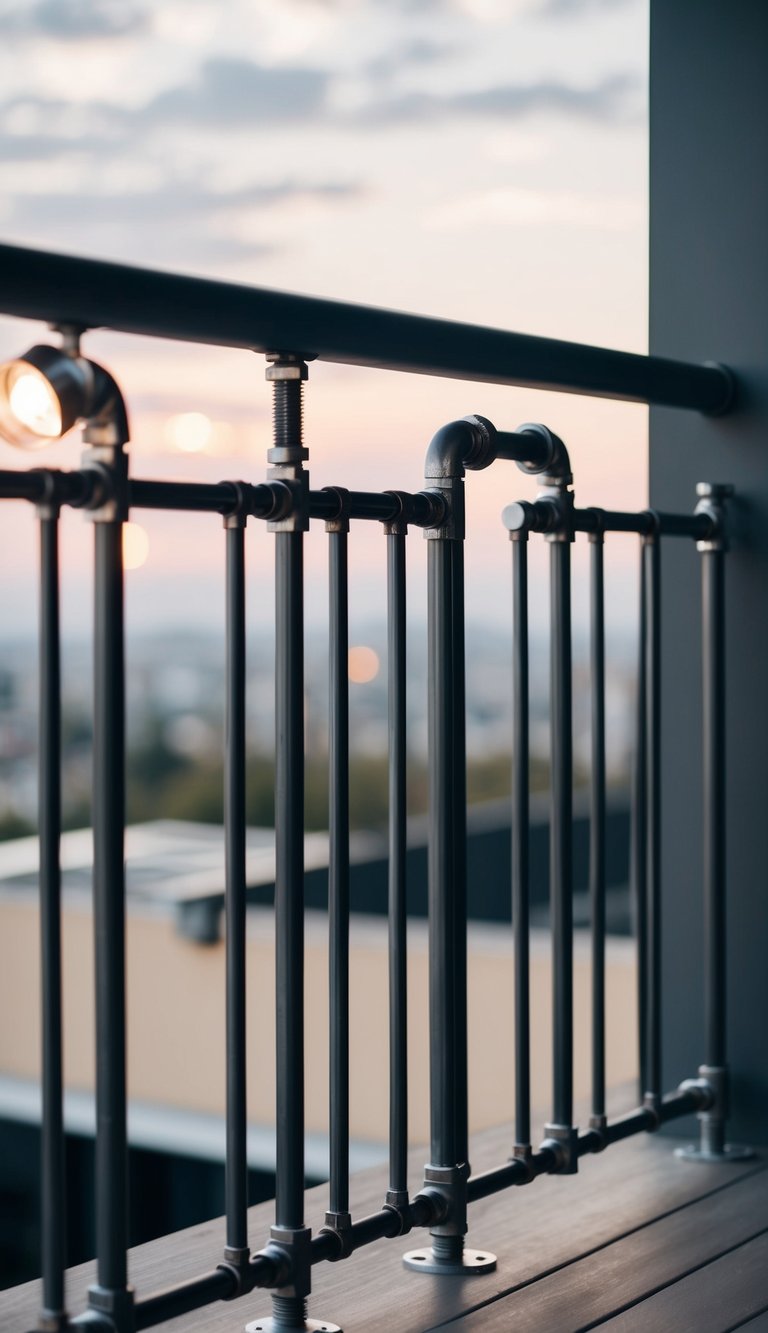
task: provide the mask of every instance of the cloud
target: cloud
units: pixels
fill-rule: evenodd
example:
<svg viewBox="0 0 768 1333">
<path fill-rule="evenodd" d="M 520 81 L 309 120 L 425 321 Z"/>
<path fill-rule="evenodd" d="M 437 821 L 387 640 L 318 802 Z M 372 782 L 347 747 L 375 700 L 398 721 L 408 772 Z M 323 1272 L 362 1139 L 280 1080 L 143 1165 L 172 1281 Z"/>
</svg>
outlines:
<svg viewBox="0 0 768 1333">
<path fill-rule="evenodd" d="M 262 67 L 246 60 L 230 58 L 207 59 L 188 83 L 166 89 L 135 110 L 104 99 L 78 102 L 32 94 L 12 97 L 0 105 L 0 161 L 50 161 L 75 153 L 91 155 L 95 159 L 115 156 L 137 147 L 143 151 L 152 132 L 168 126 L 190 131 L 202 127 L 218 130 L 321 120 L 326 112 L 326 95 L 331 76 L 323 71 L 293 67 Z"/>
<path fill-rule="evenodd" d="M 217 131 L 298 124 L 348 131 L 376 129 L 408 124 L 436 124 L 463 116 L 511 120 L 539 114 L 578 116 L 595 121 L 625 121 L 636 118 L 643 90 L 639 77 L 625 73 L 582 88 L 551 78 L 528 84 L 505 83 L 453 93 L 409 92 L 391 95 L 377 85 L 376 75 L 386 78 L 399 64 L 436 62 L 447 50 L 432 40 L 419 40 L 397 48 L 368 67 L 373 81 L 368 95 L 354 108 L 335 109 L 329 96 L 334 77 L 330 71 L 296 66 L 265 67 L 244 59 L 219 57 L 206 59 L 189 81 L 164 90 L 134 110 L 106 100 L 74 102 L 34 95 L 15 96 L 0 106 L 0 122 L 5 132 L 0 148 L 0 161 L 50 161 L 76 153 L 97 163 L 137 149 L 144 154 L 153 134 L 170 127 L 189 134 L 200 128 Z"/>
<path fill-rule="evenodd" d="M 430 230 L 471 229 L 480 226 L 535 226 L 585 227 L 602 231 L 629 231 L 643 220 L 643 212 L 639 199 L 614 197 L 564 190 L 538 190 L 519 187 L 506 187 L 476 193 L 446 202 L 426 215 L 423 225 Z"/>
<path fill-rule="evenodd" d="M 545 0 L 534 6 L 537 13 L 543 17 L 553 16 L 570 18 L 579 16 L 584 13 L 594 10 L 617 11 L 625 8 L 636 0 Z"/>
<path fill-rule="evenodd" d="M 7 197 L 3 225 L 6 236 L 26 244 L 47 245 L 55 234 L 57 249 L 105 257 L 119 256 L 145 263 L 207 271 L 263 260 L 283 248 L 275 222 L 261 224 L 261 215 L 276 207 L 355 198 L 359 192 L 357 185 L 341 182 L 307 183 L 293 180 L 216 192 L 196 183 L 169 180 L 156 189 L 144 189 L 121 193 L 85 189 L 65 191 L 33 192 Z"/>
<path fill-rule="evenodd" d="M 206 227 L 211 219 L 233 217 L 248 209 L 266 209 L 285 202 L 344 199 L 357 196 L 360 191 L 354 184 L 333 182 L 310 184 L 289 180 L 269 185 L 255 185 L 228 191 L 210 191 L 197 184 L 169 181 L 157 189 L 132 191 L 124 193 L 87 191 L 20 194 L 13 200 L 8 216 L 15 225 L 33 225 L 43 216 L 54 217 L 58 226 L 80 225 L 87 218 L 89 225 L 101 226 L 141 224 L 147 227 L 182 221 L 192 228 L 198 220 L 205 219 Z"/>
<path fill-rule="evenodd" d="M 144 123 L 155 124 L 181 123 L 186 125 L 201 124 L 214 128 L 303 120 L 307 120 L 324 110 L 330 76 L 326 71 L 297 67 L 263 67 L 247 60 L 218 57 L 205 61 L 191 83 L 166 90 L 149 101 L 137 115 Z"/>
<path fill-rule="evenodd" d="M 408 66 L 434 64 L 452 54 L 456 49 L 454 45 L 443 42 L 436 42 L 429 39 L 418 38 L 408 43 L 402 44 L 382 54 L 367 64 L 365 72 L 372 78 L 389 78 Z"/>
<path fill-rule="evenodd" d="M 387 126 L 398 123 L 430 122 L 463 114 L 518 118 L 539 113 L 553 113 L 582 116 L 589 119 L 607 121 L 632 115 L 641 84 L 635 75 L 618 75 L 590 87 L 580 88 L 554 80 L 546 80 L 526 85 L 505 84 L 449 95 L 414 93 L 395 98 L 372 100 L 359 111 L 359 124 L 372 127 Z"/>
<path fill-rule="evenodd" d="M 55 135 L 34 133 L 20 135 L 0 134 L 0 162 L 50 162 L 73 153 L 90 155 L 104 151 L 109 143 L 105 139 L 94 136 L 80 136 L 73 138 Z"/>
<path fill-rule="evenodd" d="M 40 0 L 31 4 L 25 0 L 20 4 L 15 4 L 2 15 L 2 24 L 5 35 L 40 35 L 62 40 L 74 41 L 121 36 L 143 30 L 147 24 L 147 14 L 143 9 L 127 0 Z"/>
</svg>

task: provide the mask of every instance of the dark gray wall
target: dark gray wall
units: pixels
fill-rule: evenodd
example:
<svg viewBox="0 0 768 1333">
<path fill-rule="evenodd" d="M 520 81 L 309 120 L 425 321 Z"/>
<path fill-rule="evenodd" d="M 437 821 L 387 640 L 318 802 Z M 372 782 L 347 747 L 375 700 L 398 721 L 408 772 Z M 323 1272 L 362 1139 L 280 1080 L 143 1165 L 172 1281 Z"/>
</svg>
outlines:
<svg viewBox="0 0 768 1333">
<path fill-rule="evenodd" d="M 762 0 L 651 0 L 651 353 L 726 363 L 737 372 L 743 388 L 738 412 L 717 422 L 670 410 L 651 410 L 650 503 L 659 508 L 691 509 L 698 480 L 731 481 L 737 486 L 732 547 L 728 562 L 728 813 L 730 1040 L 733 1098 L 732 1138 L 768 1140 L 768 308 L 768 4 Z M 699 595 L 695 551 L 666 542 L 663 572 L 664 795 L 663 802 L 665 1066 L 667 1087 L 692 1071 L 702 1053 L 700 884 Z"/>
</svg>

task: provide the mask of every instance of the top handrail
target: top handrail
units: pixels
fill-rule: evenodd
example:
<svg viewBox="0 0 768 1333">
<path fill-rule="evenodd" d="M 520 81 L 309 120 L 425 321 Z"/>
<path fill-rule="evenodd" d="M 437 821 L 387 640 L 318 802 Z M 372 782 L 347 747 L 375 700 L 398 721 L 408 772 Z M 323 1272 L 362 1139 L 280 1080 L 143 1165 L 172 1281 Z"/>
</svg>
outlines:
<svg viewBox="0 0 768 1333">
<path fill-rule="evenodd" d="M 267 352 L 288 351 L 327 361 L 485 382 L 555 390 L 697 410 L 714 416 L 728 411 L 734 399 L 734 379 L 726 368 L 714 363 L 696 364 L 361 305 L 9 245 L 0 245 L 0 313 L 86 329 L 103 327 L 127 333 Z"/>
</svg>

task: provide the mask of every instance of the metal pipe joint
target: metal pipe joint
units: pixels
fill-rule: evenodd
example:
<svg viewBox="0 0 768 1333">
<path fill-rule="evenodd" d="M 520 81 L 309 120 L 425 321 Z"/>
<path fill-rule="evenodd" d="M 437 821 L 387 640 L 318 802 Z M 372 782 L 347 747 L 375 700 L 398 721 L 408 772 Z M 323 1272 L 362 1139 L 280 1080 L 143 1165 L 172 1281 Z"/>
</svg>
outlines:
<svg viewBox="0 0 768 1333">
<path fill-rule="evenodd" d="M 554 1164 L 550 1169 L 550 1174 L 576 1174 L 578 1170 L 578 1128 L 574 1126 L 549 1123 L 544 1126 L 544 1138 L 540 1146 L 539 1152 L 548 1151 L 553 1155 Z"/>
<path fill-rule="evenodd" d="M 348 533 L 350 526 L 350 496 L 347 488 L 336 486 L 327 486 L 322 488 L 324 494 L 327 494 L 336 501 L 336 508 L 333 516 L 326 519 L 325 526 L 326 533 Z"/>
<path fill-rule="evenodd" d="M 658 1093 L 650 1091 L 645 1091 L 643 1098 L 642 1105 L 648 1119 L 647 1128 L 648 1132 L 655 1132 L 660 1129 L 662 1124 L 661 1105 L 661 1097 Z"/>
<path fill-rule="evenodd" d="M 104 443 L 86 450 L 82 457 L 82 471 L 92 477 L 88 485 L 89 498 L 85 505 L 87 516 L 93 522 L 119 523 L 127 520 L 129 511 L 128 456 L 123 447 Z"/>
<path fill-rule="evenodd" d="M 274 392 L 273 405 L 274 444 L 268 452 L 268 481 L 282 484 L 290 493 L 290 505 L 268 521 L 268 530 L 274 532 L 303 532 L 309 529 L 309 475 L 303 466 L 310 454 L 303 444 L 303 419 L 302 386 L 308 377 L 308 368 L 302 356 L 289 353 L 267 353 L 266 379 L 272 383 Z"/>
<path fill-rule="evenodd" d="M 247 483 L 240 481 L 230 481 L 229 483 L 233 488 L 235 496 L 234 502 L 223 515 L 223 525 L 225 530 L 245 528 L 248 516 L 253 512 L 253 506 L 251 494 L 253 488 Z"/>
<path fill-rule="evenodd" d="M 685 1080 L 679 1085 L 678 1093 L 694 1095 L 698 1103 L 697 1113 L 718 1111 L 725 1119 L 728 1113 L 728 1072 L 725 1067 L 719 1068 L 703 1065 L 699 1069 L 699 1078 Z"/>
<path fill-rule="evenodd" d="M 697 550 L 702 553 L 713 551 L 728 551 L 728 542 L 726 528 L 726 511 L 725 502 L 734 495 L 734 488 L 731 484 L 700 482 L 696 488 L 698 499 L 694 512 L 696 516 L 704 515 L 711 520 L 711 533 L 707 538 L 697 541 Z"/>
<path fill-rule="evenodd" d="M 311 1228 L 288 1228 L 275 1225 L 270 1228 L 270 1240 L 267 1245 L 255 1258 L 265 1259 L 273 1266 L 274 1276 L 271 1286 L 276 1289 L 281 1297 L 303 1301 L 311 1292 L 312 1240 Z"/>
<path fill-rule="evenodd" d="M 42 482 L 41 491 L 35 502 L 36 515 L 40 519 L 54 519 L 58 517 L 61 507 L 65 505 L 75 508 L 87 507 L 91 501 L 96 475 L 92 472 L 71 472 L 47 468 L 30 469 Z"/>
<path fill-rule="evenodd" d="M 524 423 L 512 436 L 498 438 L 527 442 L 525 451 L 505 451 L 501 456 L 514 457 L 521 472 L 541 477 L 542 487 L 536 502 L 517 501 L 506 506 L 502 514 L 502 522 L 509 532 L 511 541 L 526 540 L 530 532 L 542 533 L 551 541 L 573 541 L 575 533 L 574 497 L 571 490 L 572 476 L 568 451 L 563 441 L 545 426 L 535 423 Z M 598 522 L 597 526 L 602 533 L 602 527 Z"/>
<path fill-rule="evenodd" d="M 347 1211 L 340 1212 L 326 1211 L 324 1225 L 317 1234 L 330 1236 L 334 1240 L 335 1251 L 328 1256 L 330 1262 L 336 1262 L 349 1257 L 353 1251 L 351 1214 Z"/>
<path fill-rule="evenodd" d="M 591 1151 L 598 1153 L 602 1151 L 609 1146 L 609 1142 L 607 1134 L 607 1117 L 603 1114 L 599 1115 L 591 1115 L 588 1122 L 589 1130 L 593 1138 L 594 1146 Z"/>
<path fill-rule="evenodd" d="M 88 1301 L 89 1311 L 99 1322 L 103 1320 L 120 1333 L 128 1333 L 135 1327 L 135 1312 L 133 1287 L 127 1285 L 121 1288 L 111 1288 L 94 1283 L 88 1289 Z"/>
<path fill-rule="evenodd" d="M 232 1291 L 223 1298 L 230 1301 L 250 1292 L 256 1285 L 251 1263 L 250 1252 L 247 1247 L 238 1248 L 226 1246 L 224 1250 L 224 1260 L 217 1265 L 217 1270 L 224 1272 L 232 1278 L 233 1282 Z"/>
<path fill-rule="evenodd" d="M 525 1181 L 520 1183 L 529 1183 L 536 1178 L 536 1172 L 533 1159 L 532 1145 L 529 1143 L 524 1144 L 515 1144 L 511 1159 L 512 1162 L 520 1164 L 526 1173 Z"/>
<path fill-rule="evenodd" d="M 495 446 L 497 432 L 492 423 L 485 418 L 475 415 L 470 416 L 449 423 L 438 430 L 430 442 L 425 461 L 425 477 L 427 481 L 438 482 L 463 477 L 465 469 L 482 470 L 494 462 L 497 456 Z"/>
<path fill-rule="evenodd" d="M 574 540 L 572 477 L 568 451 L 562 440 L 545 426 L 537 423 L 524 423 L 514 432 L 499 432 L 490 420 L 478 415 L 471 415 L 441 427 L 430 442 L 425 462 L 425 477 L 433 492 L 440 497 L 447 510 L 446 518 L 441 526 L 425 531 L 427 538 L 463 540 L 465 520 L 463 479 L 465 470 L 483 470 L 499 458 L 511 460 L 525 473 L 541 477 L 543 487 L 536 506 L 524 504 L 508 506 L 503 519 L 512 536 L 520 539 L 530 530 L 544 531 L 554 540 Z"/>
<path fill-rule="evenodd" d="M 413 1208 L 426 1201 L 431 1215 L 425 1225 L 429 1226 L 429 1231 L 437 1230 L 449 1236 L 464 1236 L 467 1231 L 467 1201 L 464 1200 L 463 1211 L 464 1216 L 463 1229 L 456 1229 L 454 1212 L 457 1194 L 464 1194 L 467 1177 L 459 1166 L 424 1166 L 424 1184 L 417 1194 L 412 1204 Z"/>
<path fill-rule="evenodd" d="M 399 1230 L 393 1234 L 404 1235 L 409 1233 L 413 1228 L 412 1209 L 409 1203 L 409 1196 L 407 1190 L 388 1190 L 384 1209 L 391 1212 L 397 1217 L 399 1224 Z"/>
<path fill-rule="evenodd" d="M 488 420 L 476 416 L 471 416 L 447 424 L 438 430 L 429 445 L 425 461 L 425 477 L 430 491 L 440 498 L 444 511 L 442 526 L 425 529 L 425 538 L 430 539 L 462 541 L 465 535 L 464 469 L 479 470 L 490 465 L 496 457 L 494 449 L 495 429 Z"/>
<path fill-rule="evenodd" d="M 540 516 L 544 518 L 545 539 L 550 542 L 569 543 L 575 541 L 575 498 L 571 488 L 573 479 L 568 451 L 562 440 L 543 425 L 528 423 L 519 428 L 521 434 L 536 435 L 546 443 L 547 451 L 544 462 L 535 464 L 519 461 L 518 466 L 523 472 L 541 476 L 541 489 L 537 498 L 536 508 Z"/>
<path fill-rule="evenodd" d="M 554 489 L 560 490 L 572 485 L 573 480 L 568 452 L 563 440 L 542 423 L 524 423 L 517 428 L 515 435 L 534 437 L 535 445 L 532 440 L 529 456 L 516 458 L 517 466 L 526 474 L 539 476 L 543 487 L 547 490 Z"/>
<path fill-rule="evenodd" d="M 386 490 L 385 494 L 391 496 L 397 504 L 398 508 L 396 515 L 382 524 L 384 535 L 407 535 L 409 521 L 408 514 L 412 507 L 413 497 L 407 492 L 396 490 Z M 445 516 L 441 501 L 440 517 Z M 434 494 L 427 492 L 432 500 Z"/>
<path fill-rule="evenodd" d="M 429 1224 L 430 1233 L 444 1236 L 463 1237 L 467 1231 L 467 1212 L 466 1183 L 468 1174 L 466 1166 L 443 1167 L 427 1165 L 424 1172 L 424 1185 L 417 1198 L 428 1198 L 434 1210 L 434 1214 Z"/>
</svg>

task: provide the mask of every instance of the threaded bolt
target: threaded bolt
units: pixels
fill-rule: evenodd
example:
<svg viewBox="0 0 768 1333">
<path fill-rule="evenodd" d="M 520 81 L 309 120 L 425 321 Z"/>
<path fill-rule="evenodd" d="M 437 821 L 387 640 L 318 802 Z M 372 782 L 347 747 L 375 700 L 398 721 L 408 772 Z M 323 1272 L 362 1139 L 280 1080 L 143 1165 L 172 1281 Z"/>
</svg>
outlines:
<svg viewBox="0 0 768 1333">
<path fill-rule="evenodd" d="M 282 1296 L 272 1294 L 273 1329 L 283 1329 L 292 1333 L 305 1328 L 307 1312 L 307 1303 L 306 1298 Z"/>
<path fill-rule="evenodd" d="M 462 1260 L 464 1247 L 464 1236 L 436 1235 L 431 1235 L 433 1257 L 436 1262 L 457 1263 Z"/>
<path fill-rule="evenodd" d="M 300 379 L 292 380 L 274 380 L 273 385 L 274 392 L 273 405 L 273 435 L 275 447 L 280 448 L 297 446 L 301 448 L 303 423 L 303 386 Z"/>
<path fill-rule="evenodd" d="M 701 1148 L 707 1154 L 714 1156 L 723 1155 L 725 1146 L 725 1123 L 721 1117 L 705 1114 L 701 1118 Z"/>
</svg>

